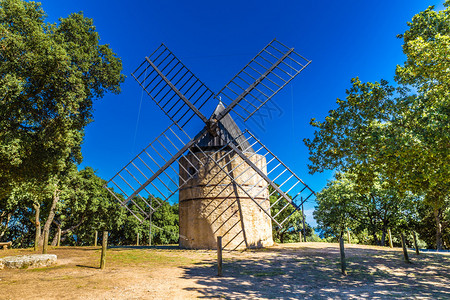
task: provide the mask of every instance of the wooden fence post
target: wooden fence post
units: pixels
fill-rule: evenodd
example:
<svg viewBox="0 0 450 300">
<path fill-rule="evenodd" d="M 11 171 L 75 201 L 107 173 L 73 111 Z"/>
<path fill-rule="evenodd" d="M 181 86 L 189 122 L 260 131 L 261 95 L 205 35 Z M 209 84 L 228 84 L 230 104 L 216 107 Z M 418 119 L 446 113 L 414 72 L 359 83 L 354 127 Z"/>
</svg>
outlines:
<svg viewBox="0 0 450 300">
<path fill-rule="evenodd" d="M 137 233 L 136 246 L 139 246 L 139 232 Z"/>
<path fill-rule="evenodd" d="M 48 231 L 44 230 L 44 234 L 43 249 L 42 254 L 47 254 L 48 244 Z"/>
<path fill-rule="evenodd" d="M 150 207 L 149 224 L 149 239 L 148 243 L 150 247 L 152 244 L 152 216 L 153 212 L 152 207 L 152 197 L 150 197 L 150 205 L 149 209 Z"/>
<path fill-rule="evenodd" d="M 415 231 L 412 232 L 413 236 L 414 244 L 416 255 L 420 255 L 419 249 L 417 244 L 417 240 L 416 233 Z"/>
<path fill-rule="evenodd" d="M 217 246 L 218 264 L 218 276 L 222 276 L 222 236 L 217 236 Z"/>
<path fill-rule="evenodd" d="M 61 228 L 59 225 L 58 230 L 58 236 L 57 243 L 57 247 L 60 247 L 61 235 Z"/>
<path fill-rule="evenodd" d="M 341 234 L 339 242 L 340 246 L 340 253 L 341 267 L 341 271 L 344 276 L 348 275 L 347 274 L 346 269 L 346 262 L 345 253 L 344 244 L 344 240 L 342 236 Z"/>
<path fill-rule="evenodd" d="M 98 232 L 96 229 L 94 236 L 94 247 L 97 247 L 98 236 Z"/>
<path fill-rule="evenodd" d="M 390 228 L 388 228 L 389 243 L 390 248 L 393 248 L 393 244 L 391 232 Z"/>
<path fill-rule="evenodd" d="M 403 232 L 401 234 L 402 245 L 404 257 L 405 262 L 410 263 L 410 262 L 407 251 L 405 238 Z"/>
<path fill-rule="evenodd" d="M 108 231 L 103 231 L 102 246 L 101 256 L 100 267 L 102 269 L 106 268 L 105 267 L 106 253 L 107 247 Z"/>
<path fill-rule="evenodd" d="M 299 241 L 302 242 L 302 233 L 303 232 L 299 231 Z"/>
<path fill-rule="evenodd" d="M 306 234 L 305 221 L 304 208 L 303 203 L 303 199 L 301 196 L 302 206 L 302 217 L 303 233 L 303 237 L 305 243 L 306 241 Z"/>
</svg>

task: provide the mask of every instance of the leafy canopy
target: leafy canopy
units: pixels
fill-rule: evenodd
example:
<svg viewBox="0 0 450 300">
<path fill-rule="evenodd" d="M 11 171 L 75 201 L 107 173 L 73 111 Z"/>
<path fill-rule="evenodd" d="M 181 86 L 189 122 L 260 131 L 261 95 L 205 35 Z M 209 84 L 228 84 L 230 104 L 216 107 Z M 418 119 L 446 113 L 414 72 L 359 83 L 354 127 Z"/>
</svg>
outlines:
<svg viewBox="0 0 450 300">
<path fill-rule="evenodd" d="M 84 17 L 82 13 L 75 13 L 66 18 L 60 18 L 58 24 L 52 24 L 45 22 L 46 15 L 39 3 L 16 0 L 0 0 L 0 128 L 0 194 L 10 191 L 12 182 L 36 179 L 44 180 L 52 174 L 58 173 L 67 167 L 68 163 L 81 161 L 81 145 L 83 137 L 83 129 L 92 119 L 92 108 L 93 100 L 100 98 L 107 92 L 119 93 L 124 77 L 121 73 L 122 67 L 121 61 L 112 51 L 109 46 L 99 44 L 99 36 L 91 19 Z"/>
</svg>

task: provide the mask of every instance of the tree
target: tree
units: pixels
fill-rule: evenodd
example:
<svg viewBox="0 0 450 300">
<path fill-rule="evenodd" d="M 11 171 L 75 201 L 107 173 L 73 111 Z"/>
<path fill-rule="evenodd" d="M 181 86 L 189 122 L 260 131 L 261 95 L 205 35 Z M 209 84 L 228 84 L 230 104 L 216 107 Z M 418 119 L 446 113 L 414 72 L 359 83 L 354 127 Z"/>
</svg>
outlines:
<svg viewBox="0 0 450 300">
<path fill-rule="evenodd" d="M 288 203 L 279 199 L 283 199 L 281 195 L 273 189 L 273 187 L 269 186 L 269 198 L 271 206 L 271 215 L 273 216 L 278 215 L 276 219 L 283 220 L 289 217 L 289 218 L 283 225 L 283 227 L 273 226 L 273 237 L 275 242 L 283 243 L 288 242 L 301 242 L 299 232 L 303 231 L 303 220 L 304 216 L 300 210 L 300 206 L 297 210 L 292 205 L 288 205 L 285 209 L 284 206 Z M 314 233 L 311 226 L 305 222 L 305 237 L 311 237 Z M 288 193 L 287 196 L 292 200 L 292 195 L 291 197 Z"/>
<path fill-rule="evenodd" d="M 306 139 L 304 141 L 309 150 L 311 164 L 309 165 L 310 173 L 321 172 L 327 169 L 333 169 L 339 172 L 351 172 L 357 175 L 357 179 L 361 182 L 367 182 L 370 187 L 376 176 L 382 169 L 384 165 L 377 165 L 378 157 L 383 155 L 382 148 L 380 154 L 380 146 L 386 138 L 385 124 L 389 124 L 396 115 L 395 99 L 393 99 L 395 88 L 389 85 L 387 81 L 371 83 L 362 83 L 359 78 L 351 79 L 352 88 L 346 91 L 347 97 L 343 100 L 337 99 L 338 108 L 329 111 L 328 115 L 322 123 L 312 118 L 310 124 L 318 128 L 314 133 L 314 140 Z"/>
<path fill-rule="evenodd" d="M 357 194 L 353 189 L 352 184 L 348 178 L 341 176 L 340 178 L 333 181 L 329 181 L 324 189 L 318 193 L 316 197 L 317 205 L 313 214 L 318 224 L 318 228 L 327 236 L 341 237 L 344 231 L 350 228 L 355 228 L 355 220 L 352 218 L 355 214 L 355 206 L 351 203 L 357 198 Z"/>
<path fill-rule="evenodd" d="M 49 212 L 44 227 L 45 232 L 49 230 L 59 198 L 61 179 L 72 168 L 73 164 L 81 161 L 81 146 L 84 128 L 92 119 L 92 105 L 94 100 L 102 97 L 105 92 L 119 93 L 124 77 L 121 73 L 122 66 L 121 61 L 112 51 L 108 45 L 99 45 L 99 37 L 91 19 L 84 17 L 82 13 L 71 14 L 68 18 L 60 18 L 58 24 L 45 23 L 46 16 L 39 3 L 16 0 L 0 0 L 0 126 L 2 130 L 0 134 L 0 198 L 11 199 L 9 195 L 15 187 L 25 183 L 35 186 L 42 185 L 49 189 L 51 201 L 44 202 Z M 37 219 L 39 219 L 38 210 L 42 203 L 37 203 L 36 207 Z"/>
<path fill-rule="evenodd" d="M 450 79 L 449 75 L 450 61 L 448 56 L 450 52 L 450 1 L 446 0 L 444 4 L 445 9 L 441 11 L 435 11 L 433 6 L 415 15 L 410 23 L 408 21 L 408 30 L 398 38 L 404 38 L 403 51 L 407 58 L 403 66 L 397 66 L 396 75 L 396 80 L 401 84 L 412 86 L 417 90 L 417 94 L 411 102 L 410 107 L 404 117 L 411 133 L 418 142 L 420 152 L 415 163 L 419 163 L 424 175 L 419 187 L 426 191 L 425 202 L 432 207 L 436 225 L 436 245 L 439 250 L 442 246 L 442 230 L 441 213 L 445 208 L 446 199 L 450 194 L 450 161 Z"/>
<path fill-rule="evenodd" d="M 312 173 L 329 169 L 340 171 L 350 171 L 358 175 L 358 185 L 370 187 L 377 174 L 381 174 L 391 187 L 403 192 L 408 191 L 414 194 L 423 195 L 424 202 L 431 206 L 435 215 L 436 245 L 439 250 L 442 245 L 442 223 L 439 212 L 445 208 L 445 200 L 450 194 L 450 140 L 449 93 L 450 79 L 447 74 L 450 67 L 448 56 L 450 52 L 450 1 L 445 1 L 446 10 L 435 12 L 432 7 L 418 14 L 408 23 L 409 29 L 399 37 L 404 39 L 403 50 L 407 57 L 404 66 L 397 66 L 395 79 L 399 85 L 396 89 L 383 80 L 379 83 L 361 83 L 358 78 L 352 80 L 353 87 L 348 91 L 345 101 L 338 99 L 338 108 L 331 111 L 323 123 L 312 120 L 311 124 L 318 128 L 312 141 L 306 138 L 305 142 L 310 151 L 311 169 Z"/>
<path fill-rule="evenodd" d="M 335 175 L 336 179 L 328 182 L 326 187 L 317 195 L 317 205 L 314 215 L 319 224 L 319 228 L 327 235 L 336 236 L 341 235 L 346 229 L 351 228 L 355 235 L 366 234 L 371 234 L 373 244 L 385 245 L 385 240 L 388 228 L 397 231 L 412 229 L 407 225 L 416 219 L 415 208 L 417 204 L 418 198 L 410 193 L 401 193 L 395 189 L 390 188 L 388 184 L 379 178 L 375 181 L 373 187 L 361 189 L 356 180 L 356 175 L 349 173 L 340 173 Z M 379 233 L 381 233 L 381 239 L 379 239 Z"/>
<path fill-rule="evenodd" d="M 172 204 L 165 202 L 152 214 L 152 244 L 177 244 L 180 238 L 184 238 L 179 236 L 179 212 L 178 203 Z M 150 230 L 150 223 L 148 219 L 144 220 L 144 216 L 139 213 L 133 202 L 128 202 L 129 208 L 133 210 L 144 222 L 140 222 L 133 215 L 127 214 L 120 226 L 116 226 L 111 233 L 111 242 L 115 244 L 120 244 L 131 245 L 136 243 L 137 233 L 142 241 L 148 241 Z M 132 200 L 141 207 L 145 207 L 143 200 L 137 197 Z M 157 201 L 162 201 L 159 197 Z M 149 202 L 150 198 L 145 201 Z"/>
<path fill-rule="evenodd" d="M 125 222 L 126 216 L 126 212 L 106 189 L 102 188 L 106 183 L 106 181 L 97 176 L 91 167 L 87 167 L 79 171 L 73 172 L 60 195 L 61 199 L 53 222 L 57 228 L 61 229 L 61 238 L 63 242 L 67 239 L 71 241 L 66 243 L 75 243 L 74 234 L 77 238 L 77 244 L 91 245 L 92 241 L 92 237 L 95 230 L 112 230 L 119 227 Z M 56 245 L 57 237 L 56 232 L 51 245 Z"/>
</svg>

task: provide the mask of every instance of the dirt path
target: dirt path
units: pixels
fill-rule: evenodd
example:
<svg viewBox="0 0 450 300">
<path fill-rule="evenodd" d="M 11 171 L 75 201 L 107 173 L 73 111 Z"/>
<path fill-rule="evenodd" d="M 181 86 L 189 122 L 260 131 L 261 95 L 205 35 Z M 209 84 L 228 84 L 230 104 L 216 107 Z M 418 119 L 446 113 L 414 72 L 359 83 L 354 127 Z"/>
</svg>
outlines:
<svg viewBox="0 0 450 300">
<path fill-rule="evenodd" d="M 224 252 L 224 277 L 216 277 L 215 251 L 197 250 L 181 250 L 174 247 L 154 248 L 137 247 L 109 249 L 107 255 L 107 268 L 103 271 L 98 269 L 100 253 L 99 248 L 89 247 L 62 247 L 48 252 L 58 255 L 58 265 L 48 268 L 13 270 L 0 270 L 0 299 L 185 299 L 200 298 L 257 299 L 278 298 L 289 299 L 308 298 L 359 299 L 363 298 L 378 299 L 400 298 L 441 299 L 450 299 L 450 255 L 429 253 L 418 256 L 410 252 L 413 264 L 403 263 L 401 249 L 394 249 L 356 245 L 346 245 L 349 275 L 345 277 L 339 274 L 339 256 L 337 244 L 317 243 L 300 243 L 279 245 L 266 249 L 238 252 Z M 34 253 L 30 250 L 9 250 L 0 252 L 0 256 Z"/>
</svg>

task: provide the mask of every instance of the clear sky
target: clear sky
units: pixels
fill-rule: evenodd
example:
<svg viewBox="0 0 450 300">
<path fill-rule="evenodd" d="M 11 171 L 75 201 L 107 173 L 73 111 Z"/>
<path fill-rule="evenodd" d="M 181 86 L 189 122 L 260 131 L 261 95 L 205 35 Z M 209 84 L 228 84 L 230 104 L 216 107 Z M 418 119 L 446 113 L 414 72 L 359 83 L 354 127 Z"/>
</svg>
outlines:
<svg viewBox="0 0 450 300">
<path fill-rule="evenodd" d="M 302 140 L 313 135 L 313 129 L 308 123 L 312 117 L 322 120 L 329 110 L 334 108 L 336 99 L 345 97 L 345 90 L 350 87 L 350 78 L 358 76 L 364 81 L 392 80 L 396 64 L 403 64 L 404 58 L 397 34 L 404 32 L 413 15 L 433 5 L 442 10 L 444 0 L 421 0 L 367 1 L 363 0 L 323 1 L 240 1 L 236 0 L 220 1 L 176 1 L 58 0 L 43 0 L 42 5 L 51 23 L 74 12 L 84 11 L 84 15 L 93 19 L 101 38 L 101 43 L 109 44 L 123 61 L 124 74 L 128 76 L 119 95 L 108 95 L 94 104 L 94 122 L 88 125 L 82 150 L 84 161 L 81 167 L 90 166 L 97 170 L 97 174 L 107 180 L 171 123 L 146 94 L 142 96 L 142 90 L 129 74 L 162 42 L 213 91 L 217 92 L 267 43 L 276 38 L 313 62 L 274 98 L 282 113 L 267 121 L 262 128 L 248 121 L 248 128 L 256 133 L 263 143 L 316 191 L 320 191 L 331 177 L 333 172 L 308 175 L 308 151 Z M 309 223 L 316 225 L 311 216 L 315 203 L 307 202 L 305 208 Z"/>
</svg>

